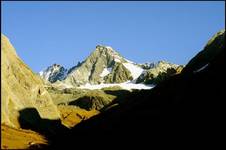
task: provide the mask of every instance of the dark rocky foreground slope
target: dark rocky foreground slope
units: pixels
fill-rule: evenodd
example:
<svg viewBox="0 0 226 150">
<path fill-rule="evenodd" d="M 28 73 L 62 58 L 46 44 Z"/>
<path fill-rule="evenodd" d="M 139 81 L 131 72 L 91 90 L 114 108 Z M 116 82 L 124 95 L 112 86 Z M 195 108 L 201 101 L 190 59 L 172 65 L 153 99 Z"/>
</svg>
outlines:
<svg viewBox="0 0 226 150">
<path fill-rule="evenodd" d="M 126 144 L 129 146 L 135 145 L 152 147 L 155 143 L 156 140 L 164 145 L 169 142 L 176 145 L 184 144 L 183 147 L 185 147 L 197 144 L 202 147 L 211 144 L 217 144 L 214 146 L 219 146 L 216 141 L 221 142 L 218 134 L 222 132 L 220 127 L 223 120 L 221 104 L 225 99 L 225 51 L 225 31 L 221 31 L 209 41 L 205 48 L 189 62 L 181 74 L 176 75 L 161 83 L 151 90 L 145 90 L 134 92 L 126 98 L 124 102 L 119 102 L 119 105 L 112 107 L 99 115 L 95 116 L 88 120 L 81 123 L 66 133 L 59 134 L 53 138 L 49 147 L 47 148 L 74 147 L 92 147 L 103 148 L 107 143 L 109 147 L 116 147 L 120 144 Z"/>
</svg>

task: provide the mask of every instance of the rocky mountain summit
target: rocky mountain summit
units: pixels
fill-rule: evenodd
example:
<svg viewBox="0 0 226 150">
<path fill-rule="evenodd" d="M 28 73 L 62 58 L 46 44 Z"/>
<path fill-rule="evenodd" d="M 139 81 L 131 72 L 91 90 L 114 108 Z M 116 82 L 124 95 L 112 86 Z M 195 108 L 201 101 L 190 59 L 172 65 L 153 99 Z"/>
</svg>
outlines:
<svg viewBox="0 0 226 150">
<path fill-rule="evenodd" d="M 108 46 L 103 46 L 97 45 L 96 48 L 85 61 L 82 62 L 79 66 L 72 70 L 70 72 L 65 80 L 65 82 L 74 85 L 89 83 L 91 84 L 110 83 L 119 83 L 124 82 L 129 80 L 133 80 L 137 77 L 131 69 L 126 65 L 128 64 L 134 67 L 139 69 L 136 65 L 130 62 L 123 57 L 116 51 L 112 48 Z M 142 73 L 142 69 L 141 68 L 138 73 Z"/>
</svg>

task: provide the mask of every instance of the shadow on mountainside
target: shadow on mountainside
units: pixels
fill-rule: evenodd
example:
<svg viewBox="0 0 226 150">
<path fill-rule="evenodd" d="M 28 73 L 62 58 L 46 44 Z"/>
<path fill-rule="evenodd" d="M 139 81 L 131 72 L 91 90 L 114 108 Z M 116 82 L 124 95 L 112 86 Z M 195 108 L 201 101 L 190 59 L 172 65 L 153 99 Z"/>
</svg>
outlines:
<svg viewBox="0 0 226 150">
<path fill-rule="evenodd" d="M 104 90 L 105 93 L 111 95 L 115 96 L 116 98 L 111 101 L 112 102 L 106 105 L 101 109 L 100 108 L 100 112 L 103 112 L 110 108 L 115 104 L 119 104 L 125 102 L 123 101 L 127 101 L 129 96 L 131 95 L 131 91 L 125 90 Z"/>
<path fill-rule="evenodd" d="M 88 96 L 84 96 L 68 103 L 70 105 L 74 105 L 79 107 L 88 111 L 91 109 L 92 109 L 93 105 L 95 102 L 94 98 Z"/>
<path fill-rule="evenodd" d="M 99 110 L 105 106 L 108 102 L 107 103 L 103 97 L 93 96 L 84 96 L 82 97 L 81 97 L 75 100 L 68 103 L 70 105 L 74 105 L 86 110 L 89 111 L 93 109 Z"/>
<path fill-rule="evenodd" d="M 37 132 L 45 136 L 48 141 L 52 141 L 50 140 L 54 138 L 53 137 L 61 133 L 67 133 L 68 129 L 65 126 L 61 125 L 61 121 L 59 120 L 42 119 L 39 114 L 37 110 L 34 108 L 26 108 L 19 111 L 19 118 L 18 118 L 20 125 L 22 129 L 29 129 Z M 33 145 L 31 148 L 43 148 L 44 146 Z"/>
<path fill-rule="evenodd" d="M 74 105 L 79 107 L 88 111 L 94 109 L 98 110 L 99 111 L 103 111 L 110 106 L 111 106 L 116 103 L 122 103 L 131 92 L 127 90 L 104 90 L 104 94 L 105 93 L 109 95 L 115 96 L 115 98 L 110 99 L 106 97 L 106 95 L 105 94 L 95 95 L 84 96 L 72 101 L 67 104 L 71 105 Z"/>
<path fill-rule="evenodd" d="M 127 90 L 107 90 L 103 91 L 107 94 L 108 94 L 116 96 L 116 99 L 112 100 L 115 102 L 113 103 L 119 103 L 123 101 L 125 99 L 126 99 L 127 96 L 130 95 L 131 92 Z"/>
</svg>

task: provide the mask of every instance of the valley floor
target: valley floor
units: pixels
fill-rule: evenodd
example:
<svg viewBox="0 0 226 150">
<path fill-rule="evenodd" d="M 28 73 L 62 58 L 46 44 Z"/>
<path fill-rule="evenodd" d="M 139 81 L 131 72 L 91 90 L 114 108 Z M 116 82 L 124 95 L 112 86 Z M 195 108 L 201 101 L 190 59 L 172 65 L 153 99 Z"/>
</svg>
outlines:
<svg viewBox="0 0 226 150">
<path fill-rule="evenodd" d="M 99 111 L 92 109 L 94 110 L 87 111 L 84 109 L 79 108 L 75 108 L 72 106 L 67 106 L 62 105 L 58 106 L 58 109 L 61 115 L 61 120 L 63 125 L 69 128 L 73 127 L 82 121 L 87 119 L 93 116 L 98 114 L 99 112 Z"/>
</svg>

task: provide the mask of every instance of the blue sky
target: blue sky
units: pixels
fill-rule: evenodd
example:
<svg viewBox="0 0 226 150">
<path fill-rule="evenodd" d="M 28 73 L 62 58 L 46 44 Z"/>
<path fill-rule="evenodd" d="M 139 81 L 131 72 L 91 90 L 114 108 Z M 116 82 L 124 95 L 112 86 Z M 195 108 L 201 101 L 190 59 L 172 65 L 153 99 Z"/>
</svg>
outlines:
<svg viewBox="0 0 226 150">
<path fill-rule="evenodd" d="M 161 2 L 112 2 L 108 1 L 104 2 L 56 2 L 11 2 L 2 2 L 2 32 L 10 39 L 18 54 L 23 60 L 27 64 L 36 72 L 54 63 L 62 64 L 67 68 L 71 67 L 86 58 L 95 48 L 95 46 L 99 44 L 111 46 L 125 57 L 135 62 L 140 63 L 164 60 L 179 64 L 185 64 L 198 52 L 202 49 L 209 39 L 217 32 L 225 27 L 225 18 L 224 13 L 225 11 L 224 2 Z"/>
</svg>

